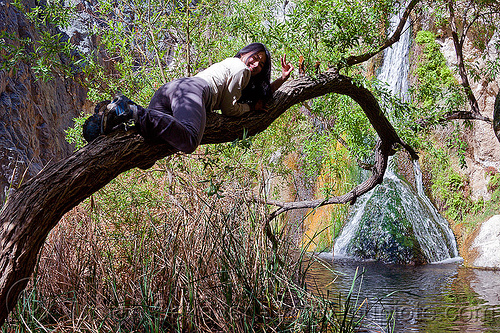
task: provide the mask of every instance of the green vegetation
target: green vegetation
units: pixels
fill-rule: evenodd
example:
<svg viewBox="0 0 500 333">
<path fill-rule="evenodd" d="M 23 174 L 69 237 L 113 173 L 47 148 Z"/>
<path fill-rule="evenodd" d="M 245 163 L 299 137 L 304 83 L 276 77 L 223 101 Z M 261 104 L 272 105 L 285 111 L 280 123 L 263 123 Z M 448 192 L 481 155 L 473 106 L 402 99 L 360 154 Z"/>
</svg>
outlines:
<svg viewBox="0 0 500 333">
<path fill-rule="evenodd" d="M 309 293 L 304 282 L 308 268 L 304 249 L 314 243 L 316 251 L 330 249 L 348 212 L 346 205 L 325 214 L 327 222 L 312 232 L 300 247 L 296 241 L 304 219 L 293 220 L 285 215 L 270 226 L 280 246 L 272 248 L 264 227 L 270 207 L 259 202 L 269 199 L 326 198 L 345 193 L 356 185 L 356 162 L 369 162 L 377 137 L 359 106 L 346 96 L 330 94 L 292 108 L 263 133 L 231 143 L 200 147 L 195 154 L 174 156 L 161 161 L 148 171 L 134 170 L 123 175 L 69 213 L 48 238 L 33 279 L 3 331 L 82 331 L 86 332 L 129 331 L 316 332 L 352 332 L 360 325 L 360 317 L 349 298 L 337 302 Z M 400 1 L 297 0 L 292 2 L 269 0 L 228 1 L 216 0 L 182 1 L 173 0 L 123 1 L 98 0 L 93 9 L 96 22 L 88 28 L 97 48 L 77 61 L 73 47 L 61 32 L 78 13 L 75 9 L 66 10 L 53 0 L 26 10 L 18 0 L 13 2 L 39 30 L 36 36 L 22 37 L 0 32 L 1 69 L 14 70 L 20 61 L 32 63 L 39 78 L 47 80 L 56 75 L 73 75 L 76 69 L 83 71 L 82 83 L 88 88 L 88 98 L 94 102 L 107 99 L 118 90 L 145 106 L 156 89 L 174 78 L 191 75 L 235 53 L 248 42 L 264 42 L 271 51 L 275 72 L 283 53 L 297 66 L 299 57 L 305 58 L 306 74 L 316 78 L 315 63 L 319 72 L 334 66 L 374 91 L 403 140 L 420 149 L 432 176 L 432 197 L 448 218 L 473 229 L 472 217 L 498 212 L 500 194 L 498 173 L 490 176 L 491 201 L 471 201 L 466 177 L 455 169 L 449 158 L 456 155 L 460 167 L 465 165 L 466 144 L 457 129 L 442 148 L 414 124 L 424 118 L 435 124 L 448 112 L 466 107 L 463 91 L 441 53 L 434 32 L 418 30 L 415 41 L 423 48 L 413 75 L 419 80 L 412 91 L 413 102 L 402 102 L 370 78 L 367 64 L 345 68 L 346 57 L 376 50 L 386 38 L 389 17 L 400 10 Z M 81 127 L 86 115 L 82 115 L 67 132 L 68 141 L 82 148 Z M 490 79 L 497 77 L 499 60 L 487 61 L 485 71 Z M 442 5 L 433 15 L 437 25 L 447 24 Z M 491 36 L 493 27 L 485 27 L 484 33 Z"/>
<path fill-rule="evenodd" d="M 438 203 L 440 210 L 444 211 L 446 217 L 459 223 L 462 222 L 465 215 L 471 209 L 472 205 L 467 188 L 467 178 L 453 169 L 449 158 L 450 154 L 450 149 L 441 148 L 432 146 L 425 162 L 432 168 L 431 173 L 433 176 L 431 189 L 434 200 Z"/>
<path fill-rule="evenodd" d="M 415 71 L 419 81 L 418 88 L 415 92 L 415 98 L 422 103 L 423 109 L 428 109 L 430 113 L 439 116 L 445 111 L 457 109 L 464 104 L 464 98 L 460 92 L 458 83 L 453 74 L 452 70 L 446 65 L 446 61 L 440 50 L 440 46 L 436 41 L 436 35 L 429 31 L 418 31 L 415 40 L 415 42 L 423 46 L 422 53 L 418 60 L 418 65 Z M 439 109 L 436 104 L 441 104 Z"/>
<path fill-rule="evenodd" d="M 86 145 L 86 142 L 82 135 L 83 131 L 83 126 L 85 121 L 88 116 L 89 115 L 85 115 L 82 111 L 80 117 L 74 119 L 74 125 L 65 130 L 66 138 L 67 142 L 74 145 L 76 150 L 80 149 L 81 148 Z"/>
<path fill-rule="evenodd" d="M 479 224 L 479 223 L 488 219 L 492 216 L 500 213 L 500 183 L 498 173 L 494 168 L 486 176 L 488 179 L 488 190 L 491 196 L 489 200 L 485 201 L 483 196 L 474 201 L 471 197 L 469 181 L 462 168 L 462 172 L 456 170 L 460 162 L 453 164 L 450 156 L 455 157 L 458 161 L 462 155 L 458 153 L 449 146 L 445 148 L 435 145 L 428 148 L 423 158 L 426 168 L 431 168 L 428 171 L 432 176 L 431 196 L 439 209 L 450 222 L 463 226 L 465 234 L 471 233 Z"/>
<path fill-rule="evenodd" d="M 491 195 L 490 200 L 485 201 L 482 197 L 473 203 L 472 207 L 469 214 L 463 220 L 467 222 L 466 226 L 468 230 L 466 231 L 471 231 L 482 222 L 487 220 L 493 216 L 500 214 L 500 190 L 499 186 L 500 182 L 500 177 L 498 173 L 494 173 L 489 175 L 488 189 Z"/>
<path fill-rule="evenodd" d="M 70 41 L 62 32 L 60 28 L 65 28 L 69 26 L 74 13 L 74 8 L 66 6 L 59 2 L 49 0 L 45 6 L 25 7 L 20 0 L 16 0 L 11 3 L 21 12 L 25 13 L 29 22 L 34 25 L 36 30 L 32 32 L 26 30 L 16 34 L 7 32 L 3 29 L 0 33 L 0 69 L 8 71 L 17 71 L 17 65 L 21 62 L 29 63 L 37 79 L 48 81 L 52 79 L 55 75 L 62 75 L 68 77 L 72 77 L 75 72 L 75 68 L 79 66 L 81 59 L 76 55 L 74 46 Z"/>
</svg>

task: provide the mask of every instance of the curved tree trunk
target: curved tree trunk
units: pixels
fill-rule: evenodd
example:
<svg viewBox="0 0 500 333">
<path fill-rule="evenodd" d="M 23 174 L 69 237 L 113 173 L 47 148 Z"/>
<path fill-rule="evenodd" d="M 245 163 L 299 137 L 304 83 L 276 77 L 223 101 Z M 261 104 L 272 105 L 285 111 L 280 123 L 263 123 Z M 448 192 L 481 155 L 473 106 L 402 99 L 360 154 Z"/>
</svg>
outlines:
<svg viewBox="0 0 500 333">
<path fill-rule="evenodd" d="M 128 132 L 119 132 L 106 136 L 102 136 L 67 158 L 47 167 L 34 177 L 25 183 L 9 197 L 0 214 L 0 327 L 4 322 L 15 305 L 21 291 L 25 288 L 34 268 L 38 254 L 49 232 L 56 225 L 63 215 L 93 193 L 100 189 L 121 173 L 135 167 L 147 169 L 158 160 L 174 152 L 167 144 L 153 144 L 147 142 L 133 130 Z M 216 113 L 209 114 L 202 144 L 217 143 L 232 141 L 242 136 L 245 128 L 250 136 L 264 130 L 278 117 L 294 104 L 332 92 L 350 96 L 360 104 L 379 136 L 383 147 L 379 173 L 384 173 L 387 155 L 392 154 L 392 145 L 398 143 L 406 147 L 415 158 L 415 152 L 401 141 L 394 129 L 382 112 L 375 98 L 366 88 L 357 86 L 350 78 L 340 75 L 333 69 L 314 78 L 302 78 L 290 81 L 275 93 L 266 113 L 262 112 L 252 112 L 241 118 L 226 117 Z M 375 187 L 377 180 L 364 187 Z M 349 200 L 354 200 L 358 194 L 349 195 Z"/>
</svg>

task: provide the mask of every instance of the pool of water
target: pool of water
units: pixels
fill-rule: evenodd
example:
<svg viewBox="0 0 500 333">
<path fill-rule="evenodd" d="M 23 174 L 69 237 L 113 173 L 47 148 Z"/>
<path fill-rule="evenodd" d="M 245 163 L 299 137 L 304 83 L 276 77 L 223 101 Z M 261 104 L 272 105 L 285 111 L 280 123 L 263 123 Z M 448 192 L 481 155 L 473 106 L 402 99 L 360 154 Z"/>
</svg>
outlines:
<svg viewBox="0 0 500 333">
<path fill-rule="evenodd" d="M 341 296 L 344 301 L 354 281 L 354 291 L 352 301 L 359 310 L 359 314 L 366 315 L 362 325 L 365 332 L 500 332 L 500 271 L 473 269 L 463 267 L 460 260 L 443 263 L 418 266 L 389 265 L 378 262 L 358 261 L 347 258 L 334 258 L 331 253 L 320 255 L 310 266 L 307 279 L 307 284 L 310 291 L 331 298 Z"/>
</svg>

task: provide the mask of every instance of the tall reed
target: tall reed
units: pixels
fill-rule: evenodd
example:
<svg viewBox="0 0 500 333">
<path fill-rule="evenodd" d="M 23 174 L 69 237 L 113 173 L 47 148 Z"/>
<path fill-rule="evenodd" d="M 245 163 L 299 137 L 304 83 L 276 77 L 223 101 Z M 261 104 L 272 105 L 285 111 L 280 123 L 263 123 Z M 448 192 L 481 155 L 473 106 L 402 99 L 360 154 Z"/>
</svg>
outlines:
<svg viewBox="0 0 500 333">
<path fill-rule="evenodd" d="M 175 172 L 165 164 L 158 164 L 155 169 L 146 172 L 134 170 L 123 175 L 70 212 L 51 233 L 42 251 L 34 277 L 2 331 L 7 332 L 213 332 L 272 332 L 276 331 L 339 332 L 340 322 L 349 314 L 335 302 L 314 295 L 307 290 L 305 276 L 308 266 L 303 264 L 304 255 L 292 240 L 294 233 L 284 222 L 272 226 L 279 246 L 273 249 L 266 235 L 264 224 L 268 207 L 248 199 L 253 193 L 233 185 L 231 194 L 208 196 L 199 189 L 200 180 L 188 172 Z"/>
</svg>

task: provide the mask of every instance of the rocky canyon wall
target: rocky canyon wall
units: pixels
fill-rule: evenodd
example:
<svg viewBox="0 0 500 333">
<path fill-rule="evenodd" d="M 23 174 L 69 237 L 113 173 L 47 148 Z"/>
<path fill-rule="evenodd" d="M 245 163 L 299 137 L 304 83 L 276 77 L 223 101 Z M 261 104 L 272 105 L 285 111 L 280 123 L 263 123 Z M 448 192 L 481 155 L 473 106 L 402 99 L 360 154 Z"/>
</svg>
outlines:
<svg viewBox="0 0 500 333">
<path fill-rule="evenodd" d="M 66 78 L 54 72 L 51 80 L 45 82 L 36 78 L 32 68 L 33 64 L 19 61 L 12 68 L 0 70 L 0 203 L 3 204 L 9 192 L 17 187 L 25 180 L 33 176 L 43 168 L 50 167 L 51 163 L 67 156 L 73 151 L 73 147 L 65 141 L 64 130 L 73 125 L 73 118 L 79 115 L 86 102 L 86 90 L 71 77 Z M 35 41 L 38 37 L 34 28 L 18 10 L 8 1 L 0 1 L 0 31 L 3 37 L 0 46 L 8 43 L 17 47 L 21 47 L 16 40 L 20 38 L 30 38 Z M 7 52 L 5 48 L 0 47 L 0 56 L 6 56 Z M 24 1 L 25 6 L 34 6 L 34 1 Z"/>
<path fill-rule="evenodd" d="M 464 172 L 468 175 L 469 183 L 471 190 L 471 198 L 477 201 L 481 196 L 486 200 L 490 200 L 491 194 L 487 188 L 488 182 L 492 173 L 496 173 L 500 171 L 500 144 L 495 135 L 491 124 L 481 121 L 474 121 L 471 127 L 464 126 L 463 131 L 468 147 L 466 158 L 467 168 Z M 483 116 L 493 119 L 493 113 L 495 98 L 499 91 L 499 81 L 487 82 L 483 80 L 471 80 L 471 88 L 478 101 L 479 107 Z M 465 61 L 470 64 L 474 64 L 479 68 L 484 69 L 486 65 L 485 60 L 479 57 L 480 53 L 474 46 L 469 38 L 465 44 L 464 51 Z M 441 51 L 445 57 L 450 68 L 456 68 L 457 63 L 457 59 L 453 45 L 453 41 L 451 37 L 445 36 L 441 41 Z M 500 56 L 494 52 L 493 43 L 497 42 L 499 36 L 497 32 L 491 39 L 487 41 L 492 53 L 487 56 L 491 58 Z"/>
<path fill-rule="evenodd" d="M 466 175 L 469 182 L 471 199 L 476 201 L 482 197 L 486 200 L 491 199 L 491 193 L 486 189 L 492 173 L 500 172 L 500 144 L 494 134 L 492 125 L 483 121 L 473 121 L 471 126 L 467 126 L 466 122 L 461 121 L 462 138 L 467 144 L 466 164 L 468 168 L 462 169 L 457 165 L 457 171 Z M 485 69 L 486 61 L 500 56 L 495 52 L 494 43 L 498 42 L 500 35 L 497 31 L 493 36 L 481 35 L 475 35 L 470 32 L 466 37 L 463 51 L 465 64 L 480 70 Z M 414 17 L 414 30 L 429 30 L 435 32 L 438 37 L 436 41 L 441 46 L 440 50 L 446 59 L 448 68 L 452 69 L 458 82 L 461 82 L 457 69 L 458 63 L 453 41 L 451 31 L 438 28 L 429 16 L 424 15 L 420 17 Z M 495 98 L 500 88 L 500 81 L 487 82 L 484 78 L 474 79 L 470 75 L 469 79 L 472 90 L 478 102 L 481 114 L 492 119 Z M 434 132 L 439 142 L 447 142 L 455 125 L 451 121 L 447 126 L 437 127 Z M 484 43 L 488 48 L 488 55 L 487 59 L 482 58 L 483 52 L 475 47 L 473 41 L 478 38 L 482 38 Z M 419 46 L 414 43 L 413 48 L 414 59 L 411 60 L 413 68 L 418 58 Z"/>
</svg>

